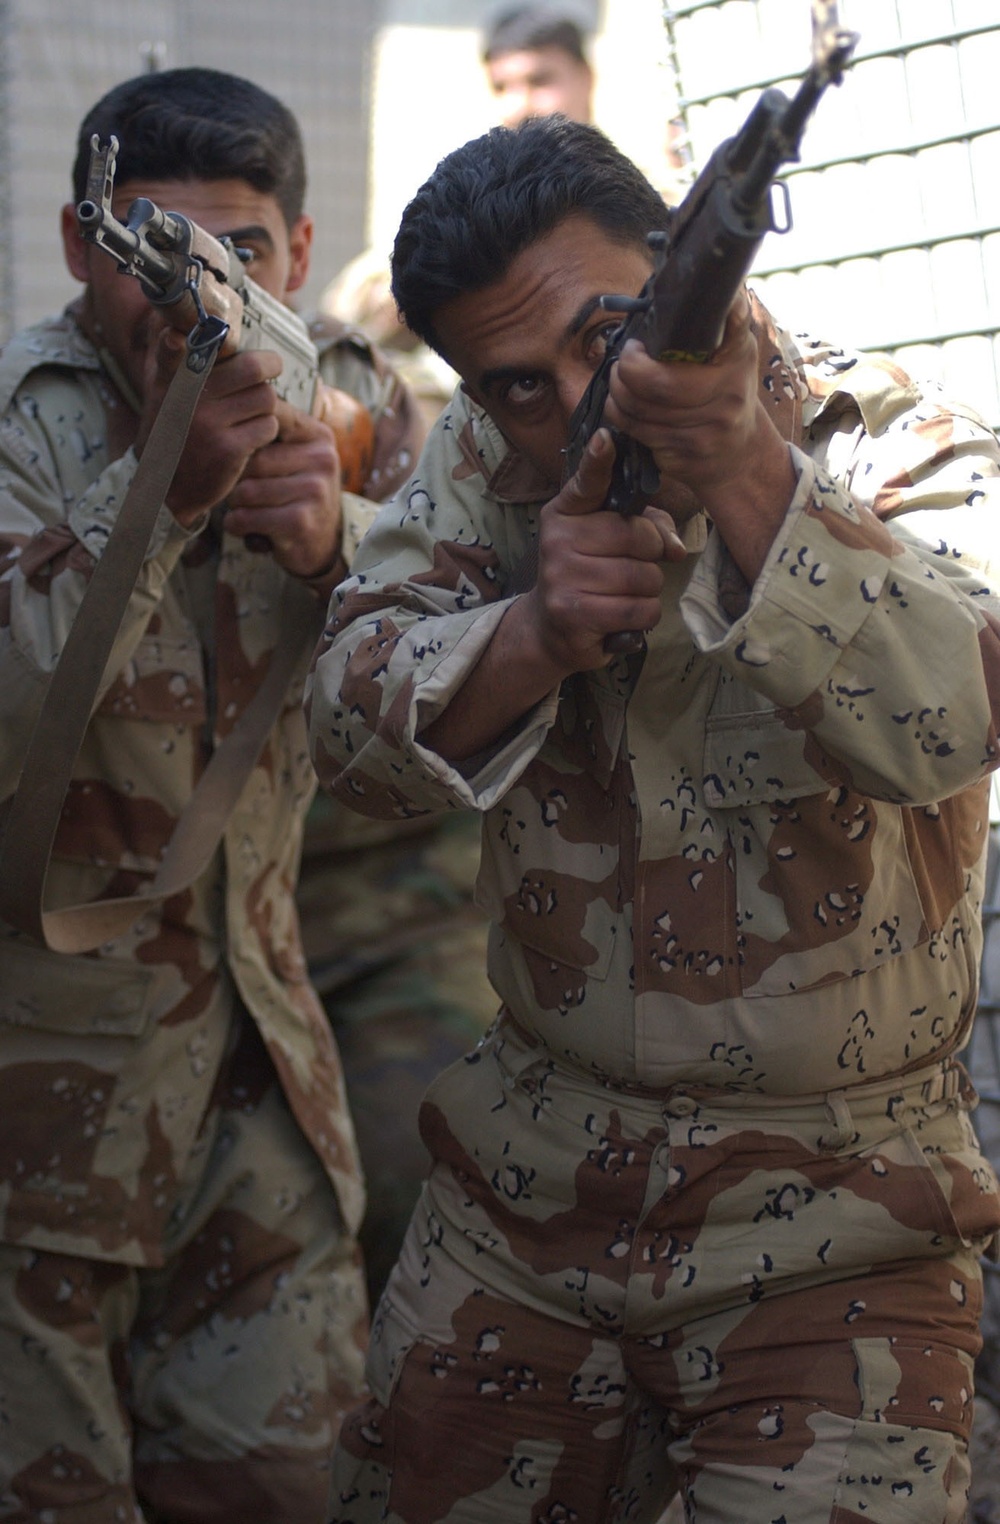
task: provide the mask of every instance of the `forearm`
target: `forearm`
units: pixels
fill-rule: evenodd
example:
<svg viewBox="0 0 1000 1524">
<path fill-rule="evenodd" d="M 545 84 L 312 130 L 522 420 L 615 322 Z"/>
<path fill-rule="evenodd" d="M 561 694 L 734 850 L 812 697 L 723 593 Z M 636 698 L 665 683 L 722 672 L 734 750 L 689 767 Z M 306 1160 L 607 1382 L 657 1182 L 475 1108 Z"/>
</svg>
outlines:
<svg viewBox="0 0 1000 1524">
<path fill-rule="evenodd" d="M 335 637 L 320 644 L 305 694 L 312 759 L 321 785 L 354 809 L 373 817 L 396 819 L 449 808 L 487 809 L 496 801 L 542 746 L 555 715 L 557 696 L 553 693 L 532 706 L 497 740 L 485 729 L 461 738 L 469 749 L 481 744 L 482 757 L 448 759 L 429 738 L 439 717 L 452 708 L 459 714 L 462 692 L 490 648 L 510 605 L 503 604 L 421 617 L 398 603 L 380 610 L 377 616 L 342 624 Z"/>
<path fill-rule="evenodd" d="M 787 443 L 769 426 L 753 441 L 753 448 L 746 453 L 738 479 L 726 481 L 702 494 L 702 504 L 747 583 L 753 584 L 761 574 L 775 540 L 781 530 L 798 483 L 798 476 Z"/>
<path fill-rule="evenodd" d="M 696 643 L 731 673 L 767 697 L 792 723 L 810 731 L 838 777 L 864 793 L 902 803 L 923 803 L 955 793 L 983 774 L 996 754 L 997 719 L 1000 715 L 1000 628 L 981 576 L 952 555 L 937 555 L 894 522 L 892 533 L 840 486 L 807 462 L 791 509 L 741 617 L 732 621 L 718 601 L 719 545 L 711 547 L 685 595 L 682 608 Z"/>
<path fill-rule="evenodd" d="M 454 695 L 446 709 L 419 733 L 418 740 L 450 763 L 460 764 L 489 750 L 501 742 L 515 724 L 558 688 L 566 673 L 558 668 L 537 642 L 528 597 L 521 596 L 509 605 L 494 635 L 460 689 Z"/>
</svg>

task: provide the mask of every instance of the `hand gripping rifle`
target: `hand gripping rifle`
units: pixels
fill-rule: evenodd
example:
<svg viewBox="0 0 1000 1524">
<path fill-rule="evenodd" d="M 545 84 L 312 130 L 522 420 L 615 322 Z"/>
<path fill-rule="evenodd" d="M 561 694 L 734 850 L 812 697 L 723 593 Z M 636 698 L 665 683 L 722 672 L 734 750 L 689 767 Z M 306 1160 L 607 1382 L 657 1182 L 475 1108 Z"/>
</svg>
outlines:
<svg viewBox="0 0 1000 1524">
<path fill-rule="evenodd" d="M 277 350 L 284 363 L 275 387 L 294 405 L 333 423 L 347 486 L 361 486 L 370 469 L 365 457 L 375 433 L 369 414 L 345 394 L 324 387 L 319 379 L 317 354 L 301 321 L 248 278 L 239 250 L 176 213 L 163 212 L 145 197 L 134 201 L 123 225 L 110 210 L 118 143 L 113 137 L 104 149 L 94 137 L 86 197 L 76 209 L 81 232 L 139 280 L 145 293 L 187 337 L 187 355 L 175 372 L 113 526 L 94 566 L 46 691 L 15 794 L 0 817 L 0 915 L 35 940 L 63 953 L 87 952 L 123 934 L 142 912 L 187 889 L 206 870 L 286 699 L 292 675 L 318 639 L 320 604 L 293 578 L 284 579 L 276 645 L 259 685 L 201 773 L 151 880 L 135 892 L 57 908 L 45 906 L 45 883 L 65 796 L 109 658 L 205 380 L 217 355 L 250 346 Z M 266 536 L 250 536 L 254 549 L 268 549 Z M 0 1019 L 9 995 L 0 979 Z"/>
<path fill-rule="evenodd" d="M 96 134 L 92 139 L 86 197 L 75 208 L 80 234 L 110 255 L 124 272 L 136 277 L 150 302 L 163 309 L 169 324 L 184 333 L 213 319 L 227 329 L 218 351 L 220 356 L 251 348 L 275 351 L 281 356 L 284 368 L 273 384 L 281 397 L 302 411 L 315 415 L 333 427 L 341 463 L 343 487 L 358 493 L 371 470 L 374 448 L 374 425 L 367 410 L 346 393 L 323 385 L 319 376 L 317 352 L 300 317 L 254 282 L 246 272 L 247 255 L 226 237 L 216 238 L 185 216 L 161 209 L 145 196 L 132 201 L 124 224 L 115 217 L 111 207 L 119 142 L 113 135 L 103 147 Z M 247 539 L 252 549 L 268 549 L 267 537 L 254 534 Z"/>
<path fill-rule="evenodd" d="M 730 307 L 767 231 L 787 231 L 792 224 L 786 186 L 775 178 L 782 164 L 797 160 L 804 127 L 829 83 L 839 84 L 858 37 L 839 28 L 832 0 L 814 0 L 813 61 L 792 100 L 775 86 L 764 91 L 737 133 L 719 146 L 673 215 L 669 231 L 649 234 L 655 267 L 638 297 L 604 296 L 601 306 L 627 315 L 608 340 L 606 351 L 570 421 L 563 480 L 575 473 L 590 439 L 602 423 L 613 368 L 628 340 L 636 338 L 658 359 L 703 362 L 719 347 Z M 626 515 L 641 513 L 657 492 L 661 478 L 648 448 L 613 428 L 616 456 L 606 506 Z M 642 638 L 633 631 L 606 637 L 606 650 L 641 650 Z M 775 223 L 771 193 L 777 184 L 783 194 L 783 222 Z"/>
</svg>

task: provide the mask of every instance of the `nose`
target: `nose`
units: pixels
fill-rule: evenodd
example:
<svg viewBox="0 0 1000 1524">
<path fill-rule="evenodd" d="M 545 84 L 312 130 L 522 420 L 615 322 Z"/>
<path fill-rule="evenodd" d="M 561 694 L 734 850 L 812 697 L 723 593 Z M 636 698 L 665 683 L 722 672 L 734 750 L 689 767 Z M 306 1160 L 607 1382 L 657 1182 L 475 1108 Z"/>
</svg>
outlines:
<svg viewBox="0 0 1000 1524">
<path fill-rule="evenodd" d="M 565 414 L 567 422 L 572 415 L 593 377 L 593 371 L 589 365 L 582 363 L 576 363 L 566 368 L 556 381 L 560 407 Z"/>
</svg>

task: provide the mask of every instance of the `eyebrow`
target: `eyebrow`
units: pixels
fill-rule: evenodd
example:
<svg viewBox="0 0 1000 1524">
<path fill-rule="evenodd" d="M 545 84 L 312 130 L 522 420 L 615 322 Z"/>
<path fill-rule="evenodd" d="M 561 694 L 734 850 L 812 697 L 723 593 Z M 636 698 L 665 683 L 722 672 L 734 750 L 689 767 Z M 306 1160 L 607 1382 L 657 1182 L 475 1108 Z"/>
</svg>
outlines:
<svg viewBox="0 0 1000 1524">
<path fill-rule="evenodd" d="M 274 240 L 268 229 L 262 225 L 255 225 L 251 224 L 231 230 L 227 230 L 224 236 L 230 239 L 234 245 L 238 246 L 242 244 L 253 243 L 262 244 L 272 250 L 275 246 Z"/>
<path fill-rule="evenodd" d="M 567 336 L 571 337 L 579 333 L 592 314 L 600 305 L 602 295 L 597 295 L 590 298 L 583 304 L 569 324 L 567 330 Z"/>
<path fill-rule="evenodd" d="M 518 379 L 531 371 L 530 365 L 523 364 L 498 367 L 483 372 L 478 381 L 478 389 L 485 394 L 494 385 Z M 603 293 L 588 298 L 580 307 L 567 326 L 565 333 L 566 338 L 575 337 L 586 324 L 595 310 L 599 310 L 603 295 Z"/>
</svg>

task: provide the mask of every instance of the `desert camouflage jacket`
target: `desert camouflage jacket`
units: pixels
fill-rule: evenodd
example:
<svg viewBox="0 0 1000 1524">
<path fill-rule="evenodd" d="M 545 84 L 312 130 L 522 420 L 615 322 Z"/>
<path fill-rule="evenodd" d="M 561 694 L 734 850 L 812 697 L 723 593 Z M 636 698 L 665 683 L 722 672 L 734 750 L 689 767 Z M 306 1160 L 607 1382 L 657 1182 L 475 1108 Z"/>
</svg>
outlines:
<svg viewBox="0 0 1000 1524">
<path fill-rule="evenodd" d="M 733 564 L 703 518 L 688 523 L 686 562 L 667 567 L 662 616 L 643 657 L 619 657 L 604 671 L 576 675 L 525 716 L 491 753 L 455 770 L 416 738 L 455 695 L 495 631 L 524 572 L 546 491 L 486 417 L 459 391 L 428 442 L 413 480 L 381 514 L 338 597 L 307 688 L 313 754 L 322 785 L 375 816 L 472 805 L 485 814 L 479 898 L 494 920 L 490 976 L 527 1041 L 599 1077 L 656 1088 L 679 1082 L 787 1094 L 828 1091 L 918 1066 L 962 1041 L 975 1005 L 987 772 L 999 758 L 1000 627 L 990 610 L 985 568 L 998 546 L 998 443 L 980 418 L 913 382 L 886 359 L 866 359 L 776 331 L 757 308 L 762 396 L 792 447 L 799 483 L 763 572 L 752 589 L 734 587 Z"/>
<path fill-rule="evenodd" d="M 346 1221 L 356 1227 L 363 1198 L 338 1058 L 321 1005 L 308 984 L 292 897 L 305 812 L 314 787 L 301 711 L 301 688 L 309 653 L 306 647 L 285 705 L 226 830 L 212 868 L 192 888 L 139 919 L 121 940 L 80 958 L 53 953 L 0 925 L 0 1067 L 5 1100 L 0 1128 L 0 1234 L 5 1240 L 136 1263 L 156 1263 L 167 1213 L 209 1096 L 239 996 L 259 1026 L 295 1113 L 338 1188 Z M 123 623 L 102 696 L 85 738 L 58 832 L 48 883 L 48 903 L 61 906 L 138 888 L 154 870 L 192 786 L 260 683 L 277 637 L 288 579 L 274 561 L 215 529 L 187 535 L 164 508 Z M 11 796 L 43 690 L 137 463 L 133 451 L 109 460 L 105 407 L 107 377 L 70 311 L 17 335 L 0 358 L 0 798 Z M 356 334 L 325 329 L 319 338 L 324 378 L 366 403 L 378 420 L 376 461 L 365 490 L 380 496 L 406 477 L 423 430 L 398 382 Z M 375 511 L 370 501 L 346 496 L 345 550 L 349 556 Z"/>
</svg>

